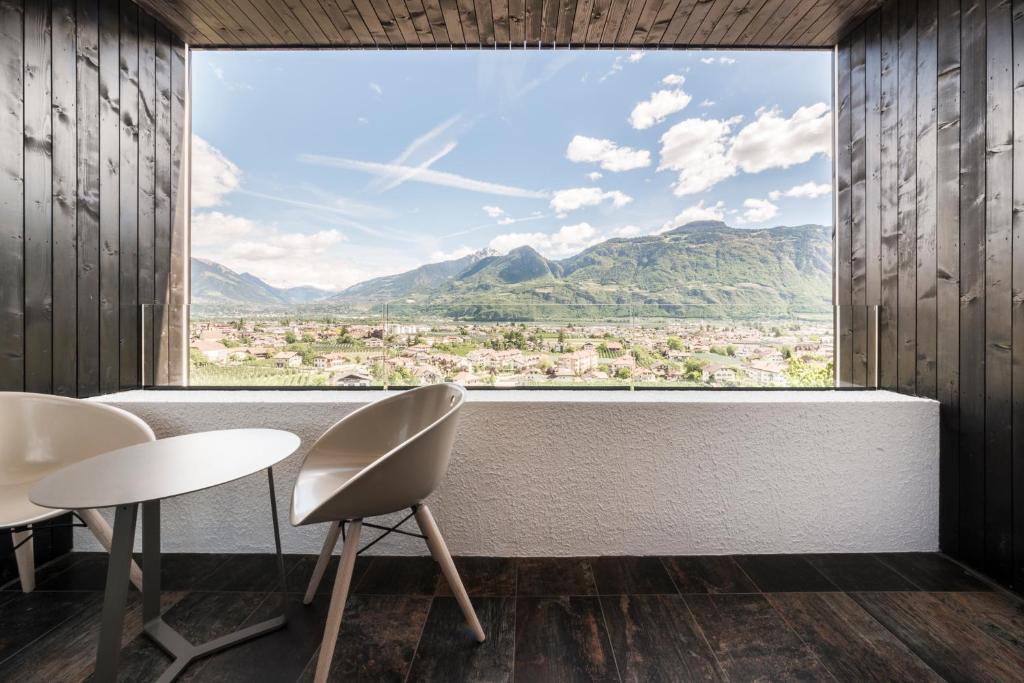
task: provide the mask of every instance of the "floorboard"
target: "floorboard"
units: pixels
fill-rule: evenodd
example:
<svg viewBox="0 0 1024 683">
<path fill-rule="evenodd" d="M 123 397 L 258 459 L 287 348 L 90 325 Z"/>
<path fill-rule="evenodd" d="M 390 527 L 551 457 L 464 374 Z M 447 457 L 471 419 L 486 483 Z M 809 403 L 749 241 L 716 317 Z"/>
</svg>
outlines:
<svg viewBox="0 0 1024 683">
<path fill-rule="evenodd" d="M 435 563 L 428 557 L 360 557 L 329 677 L 331 681 L 525 681 L 672 681 L 737 680 L 922 681 L 1024 680 L 1024 599 L 997 589 L 938 553 L 713 557 L 455 558 L 488 640 L 478 645 Z M 22 595 L 15 580 L 0 587 L 0 681 L 77 683 L 91 679 L 107 558 L 103 553 L 71 553 L 40 567 L 37 592 Z M 272 616 L 280 609 L 276 565 L 272 555 L 166 554 L 161 561 L 165 620 L 197 644 Z M 311 606 L 300 603 L 317 557 L 291 554 L 287 557 L 287 627 L 193 664 L 179 680 L 185 682 L 312 681 L 336 565 L 332 563 Z M 171 662 L 141 631 L 138 593 L 132 590 L 118 680 L 149 681 L 158 677 Z"/>
</svg>

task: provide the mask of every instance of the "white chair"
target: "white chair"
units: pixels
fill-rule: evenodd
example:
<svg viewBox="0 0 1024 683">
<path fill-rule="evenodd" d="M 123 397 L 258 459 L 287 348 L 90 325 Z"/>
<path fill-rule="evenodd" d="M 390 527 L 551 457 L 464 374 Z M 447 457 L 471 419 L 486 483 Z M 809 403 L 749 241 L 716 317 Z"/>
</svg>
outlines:
<svg viewBox="0 0 1024 683">
<path fill-rule="evenodd" d="M 11 530 L 22 591 L 29 593 L 35 588 L 33 525 L 71 511 L 39 507 L 28 500 L 28 491 L 39 480 L 64 466 L 105 452 L 155 439 L 153 432 L 145 422 L 130 413 L 110 406 L 72 398 L 17 392 L 0 392 L 0 530 Z M 111 527 L 97 510 L 73 510 L 109 552 L 112 536 Z M 141 590 L 142 573 L 133 560 L 131 568 L 131 582 Z"/>
<path fill-rule="evenodd" d="M 446 473 L 456 432 L 457 417 L 466 392 L 455 384 L 438 384 L 410 390 L 360 408 L 329 428 L 308 452 L 297 479 L 292 497 L 291 520 L 294 526 L 331 522 L 330 527 L 304 598 L 305 605 L 312 601 L 345 523 L 343 548 L 333 590 L 314 681 L 326 682 L 338 635 L 363 526 L 385 530 L 382 536 L 398 528 L 364 523 L 363 519 L 411 508 L 417 523 L 434 559 L 437 561 L 478 643 L 485 641 L 485 635 L 435 521 L 423 500 L 433 492 Z"/>
</svg>

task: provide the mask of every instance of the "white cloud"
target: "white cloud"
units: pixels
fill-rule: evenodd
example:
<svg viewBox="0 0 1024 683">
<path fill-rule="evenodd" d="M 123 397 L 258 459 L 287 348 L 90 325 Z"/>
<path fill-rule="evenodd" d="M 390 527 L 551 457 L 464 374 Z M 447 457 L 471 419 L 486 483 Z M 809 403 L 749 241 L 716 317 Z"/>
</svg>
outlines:
<svg viewBox="0 0 1024 683">
<path fill-rule="evenodd" d="M 724 220 L 724 212 L 725 206 L 723 200 L 707 207 L 702 199 L 695 205 L 685 208 L 671 220 L 666 222 L 658 232 L 661 233 L 695 221 L 720 221 Z"/>
<path fill-rule="evenodd" d="M 455 249 L 449 252 L 445 252 L 440 250 L 431 253 L 429 258 L 431 263 L 436 263 L 444 261 L 455 260 L 471 255 L 477 251 L 472 248 L 467 246 L 463 246 Z"/>
<path fill-rule="evenodd" d="M 556 191 L 549 205 L 560 215 L 588 206 L 595 206 L 607 200 L 616 208 L 621 208 L 632 201 L 632 197 L 616 190 L 607 192 L 597 187 L 588 187 L 584 188 L 574 188 Z"/>
<path fill-rule="evenodd" d="M 505 253 L 519 247 L 530 246 L 548 258 L 559 259 L 571 256 L 596 243 L 603 239 L 589 223 L 582 222 L 577 224 L 562 226 L 556 233 L 509 233 L 497 236 L 490 241 L 489 247 L 501 253 Z"/>
<path fill-rule="evenodd" d="M 626 146 L 620 146 L 610 140 L 576 135 L 571 140 L 566 151 L 566 157 L 571 161 L 579 163 L 599 163 L 601 168 L 607 171 L 618 172 L 650 166 L 650 152 L 646 150 L 636 150 Z"/>
<path fill-rule="evenodd" d="M 747 198 L 743 203 L 744 209 L 737 218 L 736 222 L 740 224 L 763 223 L 775 217 L 778 213 L 778 207 L 767 200 L 751 198 Z"/>
<path fill-rule="evenodd" d="M 615 58 L 609 71 L 598 80 L 603 81 L 622 71 L 626 63 L 638 63 L 646 54 L 642 51 L 632 51 L 625 55 L 620 55 Z"/>
<path fill-rule="evenodd" d="M 678 171 L 678 177 L 673 186 L 675 195 L 680 196 L 701 192 L 736 173 L 736 166 L 728 155 L 728 145 L 731 128 L 740 121 L 738 117 L 729 120 L 706 119 L 686 119 L 674 125 L 661 136 L 661 160 L 658 170 Z"/>
<path fill-rule="evenodd" d="M 795 198 L 815 198 L 831 194 L 832 190 L 832 185 L 825 183 L 817 183 L 810 181 L 806 183 L 792 187 L 785 191 L 773 191 L 769 193 L 769 198 L 775 202 L 782 197 Z"/>
<path fill-rule="evenodd" d="M 200 248 L 208 246 L 228 244 L 236 241 L 251 233 L 257 228 L 257 224 L 250 220 L 242 217 L 226 214 L 219 211 L 207 211 L 193 214 L 191 221 L 191 246 Z"/>
<path fill-rule="evenodd" d="M 648 100 L 638 103 L 631 112 L 629 120 L 632 127 L 640 130 L 648 128 L 662 121 L 668 116 L 684 109 L 692 99 L 690 95 L 679 89 L 661 90 L 653 93 Z"/>
<path fill-rule="evenodd" d="M 497 218 L 503 215 L 505 212 L 502 208 L 497 206 L 486 205 L 481 208 L 487 215 L 492 218 Z"/>
<path fill-rule="evenodd" d="M 785 168 L 808 161 L 817 154 L 831 155 L 831 113 L 826 103 L 818 103 L 807 107 L 800 107 L 790 118 L 784 118 L 778 109 L 759 109 L 755 120 L 739 131 L 732 143 L 730 155 L 734 162 L 746 173 L 755 173 L 772 168 Z"/>
<path fill-rule="evenodd" d="M 681 74 L 669 74 L 662 79 L 662 83 L 666 85 L 675 86 L 682 86 L 685 82 L 685 76 Z"/>
<path fill-rule="evenodd" d="M 602 178 L 603 174 L 597 171 L 594 171 L 587 174 L 586 177 L 593 182 L 598 180 Z"/>
<path fill-rule="evenodd" d="M 383 95 L 383 90 L 381 86 L 374 82 L 370 82 L 369 85 L 370 89 L 372 90 L 379 96 Z"/>
<path fill-rule="evenodd" d="M 700 59 L 701 62 L 705 64 L 710 64 L 717 63 L 727 65 L 735 64 L 736 60 L 729 57 L 705 57 Z"/>
<path fill-rule="evenodd" d="M 416 170 L 394 178 L 385 183 L 383 178 L 371 183 L 372 188 L 380 192 L 384 192 L 393 189 L 408 180 L 421 171 L 431 166 L 452 151 L 456 146 L 455 140 L 450 140 L 437 147 L 442 135 L 449 131 L 460 120 L 461 116 L 457 115 L 445 120 L 435 126 L 409 143 L 398 156 L 391 160 L 390 164 L 406 166 L 410 166 Z"/>
<path fill-rule="evenodd" d="M 194 256 L 212 260 L 240 273 L 249 272 L 277 286 L 313 285 L 330 289 L 346 286 L 360 280 L 383 273 L 365 260 L 349 261 L 350 255 L 337 249 L 345 240 L 344 234 L 336 229 L 326 229 L 309 232 L 289 231 L 278 226 L 216 211 L 202 211 L 192 216 L 192 250 Z M 387 267 L 395 267 L 392 261 Z"/>
<path fill-rule="evenodd" d="M 634 225 L 625 225 L 627 226 L 622 226 L 611 231 L 608 236 L 614 238 L 627 238 L 636 237 L 644 233 L 644 230 L 638 226 Z"/>
<path fill-rule="evenodd" d="M 700 106 L 704 108 L 708 108 L 714 106 L 716 103 L 712 100 L 708 99 L 704 99 L 700 104 Z"/>
<path fill-rule="evenodd" d="M 193 208 L 206 208 L 221 205 L 225 197 L 239 187 L 241 180 L 241 170 L 217 149 L 197 135 L 192 135 L 192 179 L 191 198 Z"/>
<path fill-rule="evenodd" d="M 338 157 L 305 154 L 300 156 L 301 160 L 307 163 L 362 172 L 381 177 L 398 178 L 481 193 L 524 198 L 547 198 L 547 193 L 473 179 L 452 173 L 395 164 L 363 161 Z"/>
<path fill-rule="evenodd" d="M 517 222 L 517 220 L 509 216 L 504 216 L 498 220 L 498 225 L 507 225 L 512 224 Z"/>
</svg>

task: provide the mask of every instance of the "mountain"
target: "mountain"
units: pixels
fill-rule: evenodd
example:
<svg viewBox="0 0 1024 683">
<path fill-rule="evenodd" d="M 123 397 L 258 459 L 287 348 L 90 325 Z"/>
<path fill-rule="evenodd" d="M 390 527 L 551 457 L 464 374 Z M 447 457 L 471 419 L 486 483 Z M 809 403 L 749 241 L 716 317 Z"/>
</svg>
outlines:
<svg viewBox="0 0 1024 683">
<path fill-rule="evenodd" d="M 288 288 L 278 288 L 249 273 L 239 273 L 215 262 L 204 259 L 193 257 L 191 261 L 191 287 L 193 304 L 258 304 L 262 305 L 285 304 L 299 304 L 317 302 L 331 296 L 332 292 L 308 286 L 303 286 Z"/>
<path fill-rule="evenodd" d="M 435 290 L 482 261 L 496 256 L 496 252 L 486 249 L 460 258 L 424 265 L 412 270 L 395 275 L 379 277 L 356 284 L 331 297 L 329 301 L 333 303 L 382 303 L 388 301 L 403 299 L 412 295 Z"/>
<path fill-rule="evenodd" d="M 250 274 L 241 274 L 204 259 L 192 259 L 193 303 L 268 304 L 314 303 L 361 306 L 391 302 L 438 308 L 443 312 L 475 310 L 490 314 L 530 304 L 561 304 L 734 305 L 752 307 L 793 307 L 826 311 L 831 305 L 832 269 L 831 228 L 817 225 L 738 230 L 721 222 L 693 222 L 662 234 L 606 240 L 564 260 L 549 260 L 528 245 L 501 255 L 488 249 L 456 259 L 425 265 L 403 273 L 371 279 L 334 294 L 311 287 L 278 289 Z"/>
<path fill-rule="evenodd" d="M 503 255 L 484 255 L 458 273 L 462 260 L 430 265 L 447 276 L 413 286 L 404 279 L 426 267 L 384 279 L 407 282 L 396 297 L 376 287 L 355 286 L 331 299 L 376 303 L 390 299 L 419 304 L 451 307 L 480 304 L 496 307 L 520 304 L 607 304 L 644 303 L 654 305 L 698 304 L 791 307 L 825 309 L 831 306 L 832 248 L 830 228 L 814 225 L 751 230 L 732 228 L 721 222 L 694 222 L 658 235 L 609 239 L 564 260 L 549 260 L 530 247 L 521 247 Z"/>
</svg>

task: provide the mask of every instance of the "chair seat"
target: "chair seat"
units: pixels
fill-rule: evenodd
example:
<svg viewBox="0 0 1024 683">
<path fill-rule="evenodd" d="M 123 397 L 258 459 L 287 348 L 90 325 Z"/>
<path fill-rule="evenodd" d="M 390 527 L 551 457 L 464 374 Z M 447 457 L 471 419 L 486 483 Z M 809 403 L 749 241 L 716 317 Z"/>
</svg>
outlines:
<svg viewBox="0 0 1024 683">
<path fill-rule="evenodd" d="M 64 513 L 66 511 L 43 507 L 33 504 L 28 497 L 28 492 L 35 480 L 26 482 L 9 484 L 0 484 L 0 528 L 18 527 L 43 521 Z"/>
<path fill-rule="evenodd" d="M 291 524 L 300 526 L 310 513 L 322 505 L 323 501 L 329 499 L 344 485 L 363 470 L 365 466 L 356 466 L 307 467 L 300 471 L 293 491 L 291 511 Z"/>
</svg>

